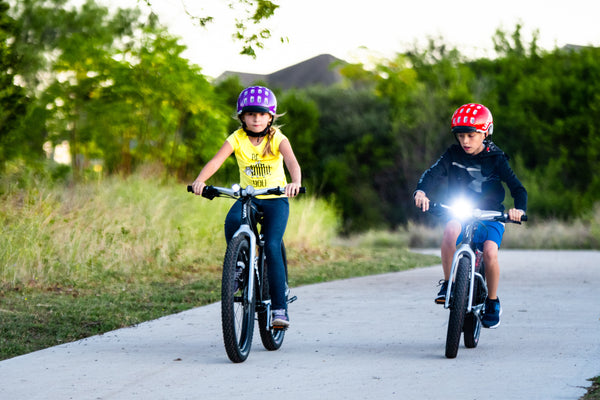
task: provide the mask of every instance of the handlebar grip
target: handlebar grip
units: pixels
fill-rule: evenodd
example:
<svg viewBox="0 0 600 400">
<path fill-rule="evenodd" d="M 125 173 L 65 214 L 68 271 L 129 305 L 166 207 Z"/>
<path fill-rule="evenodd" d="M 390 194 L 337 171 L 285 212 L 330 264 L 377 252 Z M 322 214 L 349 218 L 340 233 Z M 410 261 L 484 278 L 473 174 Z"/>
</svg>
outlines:
<svg viewBox="0 0 600 400">
<path fill-rule="evenodd" d="M 300 187 L 299 189 L 299 193 L 304 194 L 306 193 L 306 187 Z"/>
<path fill-rule="evenodd" d="M 214 199 L 215 196 L 216 198 L 219 194 L 220 193 L 211 186 L 204 186 L 201 196 L 206 198 L 210 200 Z M 194 193 L 192 185 L 187 185 L 187 192 Z"/>
<path fill-rule="evenodd" d="M 528 217 L 527 215 L 523 215 L 522 217 L 521 215 L 521 221 L 528 221 Z"/>
</svg>

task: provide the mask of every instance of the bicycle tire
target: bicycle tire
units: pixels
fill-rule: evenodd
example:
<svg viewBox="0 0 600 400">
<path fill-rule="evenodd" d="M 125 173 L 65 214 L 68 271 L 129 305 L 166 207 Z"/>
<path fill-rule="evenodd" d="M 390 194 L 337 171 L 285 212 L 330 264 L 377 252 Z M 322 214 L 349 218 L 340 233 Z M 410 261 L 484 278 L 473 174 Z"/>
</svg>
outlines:
<svg viewBox="0 0 600 400">
<path fill-rule="evenodd" d="M 470 267 L 470 259 L 467 257 L 462 257 L 458 262 L 455 281 L 452 287 L 450 309 L 450 313 L 446 341 L 445 357 L 449 358 L 456 358 L 464 323 L 468 297 L 468 275 Z"/>
<path fill-rule="evenodd" d="M 285 330 L 281 329 L 274 329 L 268 325 L 268 317 L 266 309 L 264 312 L 258 312 L 258 323 L 261 340 L 264 348 L 270 351 L 274 351 L 279 349 L 282 346 L 285 334 Z M 262 279 L 263 279 L 263 299 L 270 299 L 269 285 L 268 280 L 268 268 L 265 266 Z M 282 253 L 285 270 L 286 282 L 287 285 L 287 257 L 284 243 L 282 241 Z"/>
<path fill-rule="evenodd" d="M 250 245 L 247 237 L 241 235 L 233 238 L 228 245 L 223 266 L 221 294 L 221 314 L 224 345 L 229 359 L 236 364 L 246 360 L 250 352 L 254 328 L 255 296 L 248 297 L 248 285 L 249 275 L 252 271 L 250 259 Z M 242 280 L 238 279 L 238 290 L 235 290 L 236 280 L 236 269 L 239 262 L 243 264 Z"/>
<path fill-rule="evenodd" d="M 475 348 L 478 344 L 482 326 L 480 318 L 477 317 L 474 312 L 470 312 L 465 316 L 464 327 L 464 343 L 466 348 Z M 475 278 L 473 294 L 473 301 L 472 306 L 474 307 L 484 303 L 487 296 L 487 290 L 485 287 L 485 271 L 483 262 L 481 262 L 478 273 L 482 276 L 482 280 L 478 278 L 476 274 Z"/>
<path fill-rule="evenodd" d="M 475 348 L 478 344 L 481 331 L 481 322 L 473 312 L 465 314 L 464 327 L 464 343 L 465 347 L 470 348 Z"/>
</svg>

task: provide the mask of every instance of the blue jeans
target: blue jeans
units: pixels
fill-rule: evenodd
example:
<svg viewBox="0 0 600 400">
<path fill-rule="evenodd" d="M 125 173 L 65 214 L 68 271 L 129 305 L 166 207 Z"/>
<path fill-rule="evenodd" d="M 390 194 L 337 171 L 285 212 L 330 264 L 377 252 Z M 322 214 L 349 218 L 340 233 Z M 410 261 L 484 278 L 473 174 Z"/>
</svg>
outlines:
<svg viewBox="0 0 600 400">
<path fill-rule="evenodd" d="M 276 198 L 274 199 L 254 199 L 253 201 L 264 214 L 262 229 L 265 242 L 265 252 L 268 271 L 269 285 L 272 304 L 272 309 L 287 309 L 287 303 L 285 294 L 286 288 L 286 279 L 282 253 L 281 249 L 289 215 L 289 205 L 288 198 Z M 225 222 L 225 235 L 228 244 L 231 239 L 241 224 L 241 203 L 236 201 L 228 212 Z"/>
</svg>

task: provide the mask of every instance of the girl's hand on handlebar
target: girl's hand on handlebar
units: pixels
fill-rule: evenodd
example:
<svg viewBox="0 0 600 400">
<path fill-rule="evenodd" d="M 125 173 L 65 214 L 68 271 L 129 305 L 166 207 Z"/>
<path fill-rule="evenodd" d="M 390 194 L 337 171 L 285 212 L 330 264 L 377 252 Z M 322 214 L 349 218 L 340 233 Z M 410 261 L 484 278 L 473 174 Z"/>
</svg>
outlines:
<svg viewBox="0 0 600 400">
<path fill-rule="evenodd" d="M 193 191 L 195 195 L 201 195 L 206 184 L 204 182 L 196 180 L 192 184 Z"/>
<path fill-rule="evenodd" d="M 418 190 L 415 194 L 414 197 L 416 207 L 420 208 L 423 212 L 425 212 L 429 210 L 429 205 L 430 201 L 429 199 L 423 191 Z"/>
<path fill-rule="evenodd" d="M 523 215 L 525 215 L 525 212 L 522 210 L 514 208 L 513 208 L 508 211 L 508 213 L 509 219 L 516 222 L 520 222 Z"/>
<path fill-rule="evenodd" d="M 291 182 L 293 183 L 288 183 L 285 187 L 285 195 L 288 197 L 295 197 L 299 193 L 301 184 L 295 183 Z"/>
</svg>

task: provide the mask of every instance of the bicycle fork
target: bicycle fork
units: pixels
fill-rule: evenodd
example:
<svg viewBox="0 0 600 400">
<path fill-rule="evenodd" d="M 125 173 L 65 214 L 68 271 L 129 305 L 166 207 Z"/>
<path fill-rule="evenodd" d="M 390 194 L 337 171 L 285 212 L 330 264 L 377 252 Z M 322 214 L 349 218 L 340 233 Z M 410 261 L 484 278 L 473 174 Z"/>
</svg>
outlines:
<svg viewBox="0 0 600 400">
<path fill-rule="evenodd" d="M 233 237 L 237 237 L 239 235 L 243 235 L 248 237 L 250 244 L 249 253 L 249 261 L 251 265 L 248 266 L 249 270 L 248 279 L 248 289 L 245 294 L 247 296 L 244 300 L 249 304 L 250 302 L 254 301 L 255 285 L 255 278 L 258 266 L 256 256 L 256 238 L 254 233 L 247 224 L 242 224 L 238 230 L 234 233 Z"/>
<path fill-rule="evenodd" d="M 462 257 L 468 257 L 470 261 L 469 280 L 469 288 L 468 301 L 466 313 L 473 311 L 474 315 L 481 321 L 483 307 L 483 303 L 479 304 L 473 305 L 475 281 L 477 280 L 485 292 L 485 296 L 487 297 L 487 288 L 483 276 L 478 272 L 476 272 L 476 256 L 469 244 L 463 243 L 456 251 L 453 258 L 452 265 L 444 307 L 444 308 L 448 309 L 450 306 L 451 290 L 453 282 L 456 277 L 457 269 L 459 262 Z"/>
<path fill-rule="evenodd" d="M 472 308 L 472 304 L 475 278 L 475 253 L 467 243 L 463 243 L 454 254 L 452 264 L 444 306 L 447 310 L 450 306 L 451 291 L 453 283 L 456 277 L 458 265 L 461 258 L 468 257 L 470 261 L 469 280 L 469 291 L 467 308 L 466 313 L 470 312 Z"/>
</svg>

